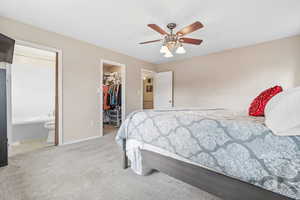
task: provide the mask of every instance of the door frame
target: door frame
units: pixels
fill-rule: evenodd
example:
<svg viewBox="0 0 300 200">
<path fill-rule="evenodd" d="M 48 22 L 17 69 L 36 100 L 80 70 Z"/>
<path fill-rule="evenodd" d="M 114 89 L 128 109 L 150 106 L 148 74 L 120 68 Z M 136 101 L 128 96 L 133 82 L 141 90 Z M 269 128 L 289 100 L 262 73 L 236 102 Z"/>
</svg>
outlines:
<svg viewBox="0 0 300 200">
<path fill-rule="evenodd" d="M 121 104 L 122 122 L 124 122 L 126 117 L 126 77 L 126 65 L 114 61 L 103 59 L 101 59 L 100 64 L 100 80 L 98 88 L 99 98 L 98 102 L 100 102 L 100 136 L 102 136 L 104 135 L 103 130 L 103 70 L 104 64 L 114 65 L 117 66 L 121 67 L 121 83 L 122 81 L 121 93 L 122 95 Z"/>
<path fill-rule="evenodd" d="M 21 40 L 16 40 L 15 46 L 16 45 L 18 45 L 30 47 L 43 50 L 50 51 L 56 53 L 57 57 L 56 64 L 56 94 L 55 99 L 56 97 L 56 107 L 59 106 L 56 109 L 55 117 L 56 123 L 57 121 L 56 126 L 57 128 L 55 132 L 56 145 L 61 145 L 64 143 L 63 138 L 63 85 L 63 71 L 62 58 L 63 54 L 61 49 L 59 49 L 42 45 L 34 43 Z M 9 113 L 8 117 L 10 122 L 10 131 L 8 132 L 9 138 L 8 136 L 9 144 L 13 143 L 12 142 L 11 134 L 12 135 L 11 129 L 12 123 L 11 125 L 12 118 L 11 113 L 12 109 L 11 100 L 12 102 L 11 94 L 12 96 L 11 92 L 8 97 L 10 102 L 9 109 Z M 11 65 L 9 68 L 9 83 L 10 87 L 11 87 Z"/>
<path fill-rule="evenodd" d="M 141 72 L 140 76 L 141 80 L 141 90 L 140 88 L 141 94 L 141 110 L 143 110 L 144 96 L 144 88 L 143 81 L 144 81 L 142 76 L 143 74 L 143 72 L 153 73 L 151 74 L 155 75 L 156 73 L 157 72 L 147 69 L 141 68 Z M 154 104 L 154 95 L 153 97 L 153 106 Z M 153 86 L 153 92 L 155 89 L 153 84 Z M 153 80 L 154 82 L 154 78 L 155 78 L 153 75 Z"/>
</svg>

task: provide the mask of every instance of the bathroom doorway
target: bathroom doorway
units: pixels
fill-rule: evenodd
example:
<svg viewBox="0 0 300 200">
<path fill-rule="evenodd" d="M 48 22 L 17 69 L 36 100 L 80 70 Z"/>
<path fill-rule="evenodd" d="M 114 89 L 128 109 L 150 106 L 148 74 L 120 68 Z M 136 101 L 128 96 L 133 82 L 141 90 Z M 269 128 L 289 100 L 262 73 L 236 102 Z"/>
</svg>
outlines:
<svg viewBox="0 0 300 200">
<path fill-rule="evenodd" d="M 13 64 L 11 66 L 10 71 L 10 101 L 8 101 L 10 109 L 9 120 L 10 125 L 8 131 L 9 145 L 8 157 L 33 151 L 39 149 L 57 145 L 59 144 L 58 125 L 58 112 L 59 108 L 58 87 L 58 68 L 59 56 L 58 52 L 41 48 L 34 47 L 30 45 L 20 44 L 16 43 L 15 47 Z"/>
</svg>

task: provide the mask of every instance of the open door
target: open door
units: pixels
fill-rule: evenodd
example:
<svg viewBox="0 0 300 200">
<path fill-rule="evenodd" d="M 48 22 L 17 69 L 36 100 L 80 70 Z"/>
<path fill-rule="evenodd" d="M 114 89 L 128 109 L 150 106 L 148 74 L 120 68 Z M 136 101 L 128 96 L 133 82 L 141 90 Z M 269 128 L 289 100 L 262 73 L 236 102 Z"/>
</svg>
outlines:
<svg viewBox="0 0 300 200">
<path fill-rule="evenodd" d="M 173 72 L 171 71 L 167 71 L 169 72 L 164 72 L 156 73 L 154 77 L 154 109 L 165 109 L 172 108 L 173 106 Z"/>
</svg>

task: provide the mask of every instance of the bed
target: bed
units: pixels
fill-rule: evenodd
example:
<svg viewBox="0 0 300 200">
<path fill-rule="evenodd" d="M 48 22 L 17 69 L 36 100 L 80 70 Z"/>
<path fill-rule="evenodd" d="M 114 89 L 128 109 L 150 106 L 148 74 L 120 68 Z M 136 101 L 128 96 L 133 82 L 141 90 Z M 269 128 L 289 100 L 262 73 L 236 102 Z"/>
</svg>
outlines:
<svg viewBox="0 0 300 200">
<path fill-rule="evenodd" d="M 148 174 L 153 170 L 158 170 L 200 188 L 225 200 L 254 200 L 281 200 L 300 199 L 300 136 L 276 136 L 265 126 L 263 117 L 250 117 L 241 112 L 235 112 L 223 109 L 178 109 L 176 110 L 159 110 L 137 111 L 132 113 L 121 126 L 116 137 L 117 143 L 123 147 L 124 155 L 124 168 L 127 168 L 130 160 L 130 166 L 135 173 L 142 175 Z"/>
</svg>

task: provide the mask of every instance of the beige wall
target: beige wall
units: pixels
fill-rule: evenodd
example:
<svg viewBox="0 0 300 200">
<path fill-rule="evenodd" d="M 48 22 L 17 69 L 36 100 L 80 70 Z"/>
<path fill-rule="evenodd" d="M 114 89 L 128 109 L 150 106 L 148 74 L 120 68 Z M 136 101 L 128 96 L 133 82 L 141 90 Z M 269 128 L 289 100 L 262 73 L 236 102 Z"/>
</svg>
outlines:
<svg viewBox="0 0 300 200">
<path fill-rule="evenodd" d="M 238 49 L 229 50 L 205 56 L 195 57 L 186 60 L 157 65 L 155 71 L 166 71 L 170 70 L 174 71 L 174 103 L 176 107 L 188 106 L 191 107 L 199 106 L 208 107 L 222 107 L 246 110 L 252 99 L 260 92 L 265 89 L 277 84 L 281 85 L 285 88 L 300 86 L 300 36 L 297 36 L 288 38 L 265 43 Z"/>
<path fill-rule="evenodd" d="M 300 67 L 298 63 L 298 67 L 297 65 L 296 70 L 294 74 L 294 81 L 296 86 L 300 86 Z"/>
<path fill-rule="evenodd" d="M 46 31 L 8 19 L 0 17 L 0 32 L 12 38 L 51 47 L 57 48 L 63 50 L 63 126 L 64 142 L 69 142 L 86 138 L 100 135 L 100 124 L 102 123 L 100 119 L 100 104 L 102 100 L 97 93 L 97 89 L 100 83 L 100 60 L 103 59 L 118 62 L 126 65 L 126 114 L 141 107 L 141 90 L 140 86 L 141 68 L 153 69 L 153 65 L 125 55 L 118 53 L 83 42 L 67 37 L 51 32 Z"/>
</svg>

